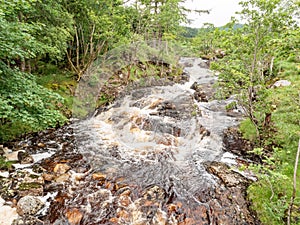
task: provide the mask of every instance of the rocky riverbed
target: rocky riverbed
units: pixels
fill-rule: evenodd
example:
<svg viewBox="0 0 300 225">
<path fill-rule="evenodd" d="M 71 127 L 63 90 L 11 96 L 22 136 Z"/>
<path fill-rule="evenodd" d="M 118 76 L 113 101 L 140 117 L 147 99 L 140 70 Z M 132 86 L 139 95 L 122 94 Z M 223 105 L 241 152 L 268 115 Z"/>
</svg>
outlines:
<svg viewBox="0 0 300 225">
<path fill-rule="evenodd" d="M 183 225 L 220 224 L 260 224 L 255 215 L 250 209 L 250 204 L 247 200 L 246 191 L 247 186 L 256 179 L 248 170 L 240 171 L 239 166 L 245 167 L 252 162 L 244 157 L 251 146 L 243 140 L 235 128 L 241 119 L 241 115 L 238 109 L 231 112 L 226 111 L 226 105 L 235 100 L 218 101 L 213 99 L 214 83 L 217 77 L 207 69 L 204 61 L 193 58 L 183 58 L 181 62 L 190 81 L 165 86 L 139 87 L 132 88 L 125 92 L 108 108 L 94 117 L 73 123 L 60 129 L 41 132 L 20 142 L 9 143 L 1 147 L 1 154 L 15 163 L 1 169 L 0 192 L 0 209 L 1 213 L 0 224 L 147 224 L 179 224 Z"/>
</svg>

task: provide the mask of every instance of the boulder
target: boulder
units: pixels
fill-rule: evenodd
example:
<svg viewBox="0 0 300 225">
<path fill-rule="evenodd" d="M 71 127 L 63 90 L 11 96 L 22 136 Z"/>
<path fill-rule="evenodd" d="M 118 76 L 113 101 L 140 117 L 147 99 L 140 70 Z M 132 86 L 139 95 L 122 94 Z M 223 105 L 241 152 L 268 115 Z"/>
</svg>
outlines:
<svg viewBox="0 0 300 225">
<path fill-rule="evenodd" d="M 291 84 L 291 82 L 287 80 L 279 80 L 275 82 L 272 86 L 273 88 L 284 87 L 292 85 Z"/>
<path fill-rule="evenodd" d="M 17 206 L 17 211 L 19 215 L 34 215 L 40 210 L 44 207 L 44 203 L 38 198 L 34 196 L 24 196 L 18 201 Z"/>
</svg>

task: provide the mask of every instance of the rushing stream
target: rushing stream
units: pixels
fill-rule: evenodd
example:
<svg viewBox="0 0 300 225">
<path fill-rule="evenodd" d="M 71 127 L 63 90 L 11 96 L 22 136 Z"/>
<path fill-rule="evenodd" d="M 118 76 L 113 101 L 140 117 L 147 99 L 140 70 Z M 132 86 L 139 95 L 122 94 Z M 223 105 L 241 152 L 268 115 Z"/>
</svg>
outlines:
<svg viewBox="0 0 300 225">
<path fill-rule="evenodd" d="M 252 145 L 242 138 L 236 127 L 243 116 L 238 108 L 227 111 L 226 106 L 234 101 L 234 97 L 224 100 L 214 100 L 216 75 L 209 70 L 205 61 L 195 58 L 182 58 L 180 62 L 184 68 L 184 73 L 176 77 L 166 73 L 158 79 L 150 78 L 143 83 L 121 83 L 122 87 L 118 92 L 118 97 L 110 106 L 95 112 L 93 116 L 56 129 L 50 129 L 30 135 L 23 140 L 0 145 L 0 154 L 5 155 L 8 161 L 15 162 L 8 171 L 0 169 L 0 224 L 15 225 L 96 225 L 100 224 L 113 225 L 252 225 L 260 225 L 255 213 L 250 210 L 250 203 L 247 199 L 246 192 L 248 185 L 256 178 L 246 168 L 242 173 L 238 168 L 242 165 L 244 169 L 251 163 L 252 158 L 245 157 Z M 103 82 L 85 82 L 78 90 L 84 100 L 84 106 L 93 110 L 91 101 L 85 100 L 91 95 L 94 100 L 99 97 L 89 91 L 105 92 L 110 87 L 103 86 Z M 116 75 L 108 79 L 121 79 L 119 72 L 103 75 L 97 67 L 90 71 L 105 79 L 112 74 Z M 169 62 L 166 71 L 173 71 Z M 114 85 L 115 80 L 108 80 L 110 84 Z M 115 88 L 110 93 L 116 93 Z"/>
<path fill-rule="evenodd" d="M 195 86 L 200 87 L 204 90 L 211 90 L 213 84 L 217 78 L 210 70 L 206 69 L 202 60 L 194 58 L 184 58 L 179 62 L 185 66 L 185 72 L 189 74 L 190 78 L 189 82 L 167 86 L 141 87 L 130 91 L 124 96 L 120 98 L 107 110 L 91 118 L 72 125 L 74 130 L 79 151 L 90 163 L 93 176 L 89 182 L 77 182 L 72 188 L 73 197 L 65 203 L 70 206 L 79 208 L 84 211 L 84 216 L 80 224 L 221 224 L 213 215 L 214 200 L 206 197 L 208 193 L 213 192 L 219 185 L 218 179 L 206 170 L 205 163 L 215 161 L 226 161 L 226 155 L 223 150 L 223 130 L 238 124 L 240 116 L 231 116 L 226 113 L 225 107 L 232 99 L 224 101 L 211 100 L 195 101 Z M 228 224 L 239 224 L 234 222 Z M 214 194 L 210 194 L 213 199 Z"/>
</svg>

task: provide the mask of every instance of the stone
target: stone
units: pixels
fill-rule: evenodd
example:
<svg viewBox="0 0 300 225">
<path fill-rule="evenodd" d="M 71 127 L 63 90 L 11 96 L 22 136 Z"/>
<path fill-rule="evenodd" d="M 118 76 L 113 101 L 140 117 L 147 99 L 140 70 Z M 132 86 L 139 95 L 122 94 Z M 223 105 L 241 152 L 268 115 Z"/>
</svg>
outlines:
<svg viewBox="0 0 300 225">
<path fill-rule="evenodd" d="M 230 169 L 226 164 L 219 162 L 211 162 L 207 169 L 210 172 L 221 179 L 226 185 L 228 187 L 236 186 L 240 184 L 247 184 L 249 181 L 241 175 L 231 170 Z"/>
<path fill-rule="evenodd" d="M 40 143 L 37 144 L 38 147 L 43 148 L 45 147 L 45 144 L 40 142 Z"/>
<path fill-rule="evenodd" d="M 290 86 L 291 84 L 291 82 L 287 80 L 279 80 L 275 82 L 272 87 L 274 88 L 283 87 Z"/>
<path fill-rule="evenodd" d="M 58 164 L 56 164 L 53 170 L 55 173 L 59 174 L 63 174 L 67 172 L 71 167 L 69 165 L 60 163 Z"/>
<path fill-rule="evenodd" d="M 34 162 L 34 160 L 32 156 L 27 152 L 21 151 L 19 151 L 17 155 L 18 161 L 22 164 L 30 164 Z"/>
<path fill-rule="evenodd" d="M 70 175 L 68 174 L 63 174 L 55 178 L 55 180 L 57 183 L 61 183 L 65 182 L 69 179 Z"/>
<path fill-rule="evenodd" d="M 19 183 L 18 190 L 18 194 L 21 196 L 33 195 L 36 196 L 42 196 L 44 191 L 43 188 L 43 184 L 38 183 L 34 182 L 28 182 L 30 183 L 24 182 L 20 184 Z"/>
<path fill-rule="evenodd" d="M 34 215 L 40 210 L 44 207 L 44 203 L 38 198 L 37 197 L 28 195 L 29 196 L 25 196 L 20 199 L 17 204 L 17 211 L 19 215 Z"/>
<path fill-rule="evenodd" d="M 101 173 L 94 173 L 92 176 L 93 179 L 96 180 L 101 180 L 102 181 L 106 179 L 106 175 Z"/>
<path fill-rule="evenodd" d="M 0 203 L 0 225 L 10 225 L 12 224 L 14 220 L 18 218 L 18 214 L 16 208 L 11 208 L 10 206 L 2 205 Z M 1 197 L 0 200 L 2 199 Z"/>
<path fill-rule="evenodd" d="M 29 215 L 21 217 L 20 216 L 17 220 L 16 218 L 11 225 L 44 225 L 44 222 L 33 216 L 27 216 Z"/>
<path fill-rule="evenodd" d="M 45 173 L 44 172 L 42 176 L 45 181 L 50 181 L 54 180 L 55 176 L 51 174 Z"/>
<path fill-rule="evenodd" d="M 7 151 L 5 152 L 5 156 L 7 160 L 8 161 L 18 161 L 18 155 L 19 151 Z"/>
<path fill-rule="evenodd" d="M 68 209 L 65 215 L 66 215 L 68 221 L 70 225 L 79 225 L 81 220 L 82 220 L 83 216 L 83 215 L 79 209 L 75 208 L 71 209 Z"/>
</svg>

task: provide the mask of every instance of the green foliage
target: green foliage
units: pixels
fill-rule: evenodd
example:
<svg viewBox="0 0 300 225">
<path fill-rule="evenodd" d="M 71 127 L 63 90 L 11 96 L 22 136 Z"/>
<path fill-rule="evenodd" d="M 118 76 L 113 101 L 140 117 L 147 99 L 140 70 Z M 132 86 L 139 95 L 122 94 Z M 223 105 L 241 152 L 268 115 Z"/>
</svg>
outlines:
<svg viewBox="0 0 300 225">
<path fill-rule="evenodd" d="M 290 198 L 287 196 L 291 196 L 292 184 L 291 180 L 286 176 L 279 173 L 275 173 L 271 170 L 271 174 L 264 174 L 259 176 L 259 181 L 252 184 L 248 189 L 248 197 L 252 202 L 252 206 L 258 214 L 259 218 L 263 224 L 274 225 L 284 224 L 285 212 L 288 207 L 289 202 Z M 258 175 L 262 173 L 262 171 L 258 171 Z"/>
<path fill-rule="evenodd" d="M 257 138 L 256 128 L 255 127 L 249 118 L 244 120 L 240 123 L 240 127 L 239 128 L 243 135 L 243 139 L 244 138 L 251 141 L 255 141 Z"/>
<path fill-rule="evenodd" d="M 181 6 L 182 0 L 136 0 L 133 4 L 133 11 L 135 11 L 134 30 L 133 32 L 139 34 L 143 35 L 146 40 L 156 39 L 157 40 L 172 40 L 176 38 L 179 33 L 183 31 L 183 28 L 179 25 L 187 20 L 184 7 Z"/>
<path fill-rule="evenodd" d="M 184 27 L 183 26 L 184 30 L 181 35 L 186 38 L 192 38 L 196 37 L 199 31 L 199 28 Z"/>
<path fill-rule="evenodd" d="M 20 72 L 20 71 L 7 68 L 4 64 L 0 62 L 0 105 L 0 140 L 1 142 L 9 140 L 10 138 L 14 138 L 24 133 L 41 130 L 63 124 L 66 119 L 57 109 L 62 105 L 63 100 L 60 96 L 49 91 L 41 86 L 37 85 L 36 81 L 32 75 Z"/>
<path fill-rule="evenodd" d="M 16 60 L 22 60 L 34 58 L 45 55 L 46 53 L 53 58 L 61 58 L 64 54 L 66 47 L 66 42 L 70 37 L 70 26 L 72 21 L 70 15 L 64 11 L 59 1 L 48 1 L 47 3 L 33 0 L 28 0 L 24 1 L 1 1 L 0 8 L 0 46 L 1 50 L 0 55 L 0 59 L 5 59 L 14 64 Z"/>
<path fill-rule="evenodd" d="M 235 19 L 227 28 L 217 31 L 223 34 L 215 39 L 218 46 L 226 51 L 226 56 L 211 64 L 211 68 L 220 72 L 218 85 L 223 88 L 219 95 L 225 97 L 235 94 L 239 104 L 244 110 L 247 119 L 240 124 L 240 129 L 244 137 L 256 145 L 251 153 L 257 155 L 262 161 L 262 165 L 257 165 L 250 168 L 258 175 L 259 181 L 252 184 L 248 190 L 248 197 L 253 203 L 252 207 L 258 214 L 263 224 L 284 224 L 287 209 L 292 191 L 292 183 L 293 169 L 300 132 L 299 126 L 300 122 L 300 101 L 299 92 L 300 80 L 299 29 L 295 24 L 293 17 L 299 10 L 294 1 L 278 0 L 247 0 L 240 3 L 242 7 L 240 15 L 245 25 L 237 29 L 233 26 L 239 22 Z M 274 88 L 272 86 L 275 80 L 286 79 L 293 83 L 289 86 Z M 297 193 L 295 205 L 299 207 L 300 193 Z M 296 188 L 300 188 L 299 181 Z M 217 45 L 212 44 L 212 49 Z"/>
<path fill-rule="evenodd" d="M 235 101 L 232 102 L 226 105 L 225 109 L 228 111 L 235 109 L 236 109 L 237 105 L 237 102 Z"/>
<path fill-rule="evenodd" d="M 0 156 L 0 170 L 8 170 L 12 169 L 12 164 L 16 162 L 12 161 L 6 161 L 5 157 Z"/>
</svg>

